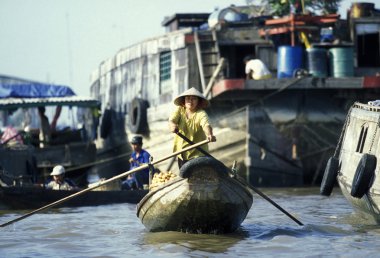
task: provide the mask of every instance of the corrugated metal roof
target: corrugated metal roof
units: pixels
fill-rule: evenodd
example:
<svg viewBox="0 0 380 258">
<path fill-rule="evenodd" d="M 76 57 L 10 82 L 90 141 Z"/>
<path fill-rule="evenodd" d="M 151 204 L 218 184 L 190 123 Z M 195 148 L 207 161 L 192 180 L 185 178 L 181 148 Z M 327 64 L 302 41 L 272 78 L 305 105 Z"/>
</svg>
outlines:
<svg viewBox="0 0 380 258">
<path fill-rule="evenodd" d="M 64 106 L 68 106 L 91 107 L 97 107 L 100 103 L 99 101 L 90 97 L 70 96 L 68 97 L 62 97 L 40 98 L 10 98 L 0 99 L 0 109 L 11 109 L 20 107 L 23 108 L 31 107 L 46 106 L 55 106 L 59 105 Z"/>
</svg>

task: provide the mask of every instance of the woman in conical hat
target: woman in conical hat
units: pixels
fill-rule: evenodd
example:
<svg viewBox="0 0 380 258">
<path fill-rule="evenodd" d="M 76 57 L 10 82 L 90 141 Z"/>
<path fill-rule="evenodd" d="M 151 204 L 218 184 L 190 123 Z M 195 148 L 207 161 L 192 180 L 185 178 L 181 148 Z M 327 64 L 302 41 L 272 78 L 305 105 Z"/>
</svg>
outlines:
<svg viewBox="0 0 380 258">
<path fill-rule="evenodd" d="M 181 94 L 174 99 L 174 104 L 177 106 L 174 112 L 170 115 L 169 120 L 170 131 L 174 133 L 179 132 L 195 143 L 208 139 L 211 141 L 216 141 L 211 125 L 210 125 L 208 116 L 204 109 L 209 106 L 209 102 L 203 95 L 203 94 L 193 87 L 192 87 Z M 196 149 L 193 149 L 178 156 L 178 164 L 180 168 L 186 161 L 197 157 L 204 156 L 201 152 Z M 191 145 L 176 134 L 174 141 L 173 153 Z M 208 151 L 208 146 L 203 144 L 202 148 L 206 151 Z"/>
</svg>

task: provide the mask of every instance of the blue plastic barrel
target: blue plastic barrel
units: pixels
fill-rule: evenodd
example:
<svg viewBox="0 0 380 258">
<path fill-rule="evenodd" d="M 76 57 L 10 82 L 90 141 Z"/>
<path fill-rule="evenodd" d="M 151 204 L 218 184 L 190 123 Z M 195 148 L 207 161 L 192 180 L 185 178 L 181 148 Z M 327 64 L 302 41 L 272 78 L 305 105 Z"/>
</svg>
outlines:
<svg viewBox="0 0 380 258">
<path fill-rule="evenodd" d="M 310 48 L 308 49 L 307 50 L 307 65 L 309 73 L 314 77 L 319 77 L 324 78 L 328 76 L 328 61 L 327 50 L 323 48 Z"/>
<path fill-rule="evenodd" d="M 293 75 L 294 71 L 298 69 L 303 68 L 303 50 L 301 46 L 279 46 L 278 49 L 278 56 L 277 73 L 277 77 L 280 78 L 288 78 L 293 77 Z"/>
<path fill-rule="evenodd" d="M 329 50 L 330 70 L 330 75 L 333 77 L 350 77 L 354 76 L 354 61 L 353 48 L 351 47 L 335 47 L 337 48 L 332 48 Z"/>
</svg>

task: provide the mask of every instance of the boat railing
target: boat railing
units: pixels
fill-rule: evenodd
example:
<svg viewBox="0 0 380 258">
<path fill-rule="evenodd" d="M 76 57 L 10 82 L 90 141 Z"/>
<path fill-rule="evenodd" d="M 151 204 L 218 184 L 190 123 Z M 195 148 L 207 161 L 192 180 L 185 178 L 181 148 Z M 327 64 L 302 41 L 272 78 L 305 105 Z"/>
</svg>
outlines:
<svg viewBox="0 0 380 258">
<path fill-rule="evenodd" d="M 356 108 L 364 110 L 376 112 L 380 112 L 380 106 L 375 106 L 367 104 L 356 102 L 353 105 L 354 108 Z"/>
</svg>

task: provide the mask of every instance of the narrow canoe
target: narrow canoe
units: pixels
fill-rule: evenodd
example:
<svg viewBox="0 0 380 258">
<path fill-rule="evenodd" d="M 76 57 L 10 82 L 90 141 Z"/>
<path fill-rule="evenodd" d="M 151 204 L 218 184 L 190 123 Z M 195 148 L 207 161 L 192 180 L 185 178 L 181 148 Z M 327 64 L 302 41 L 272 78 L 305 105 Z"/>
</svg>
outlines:
<svg viewBox="0 0 380 258">
<path fill-rule="evenodd" d="M 44 206 L 64 198 L 79 191 L 80 190 L 54 190 L 37 187 L 0 187 L 0 206 L 4 209 L 36 209 Z M 56 206 L 59 207 L 69 207 L 90 206 L 94 206 L 119 203 L 129 203 L 136 204 L 147 194 L 148 190 L 107 190 L 105 191 L 89 191 L 85 193 Z"/>
<path fill-rule="evenodd" d="M 170 231 L 176 231 L 192 233 L 210 233 L 219 234 L 233 232 L 241 225 L 252 205 L 253 200 L 252 193 L 245 185 L 241 183 L 230 174 L 228 168 L 222 163 L 210 157 L 200 157 L 189 161 L 181 168 L 179 177 L 149 192 L 139 203 L 137 207 L 137 215 L 143 224 L 148 230 L 153 232 Z"/>
</svg>

